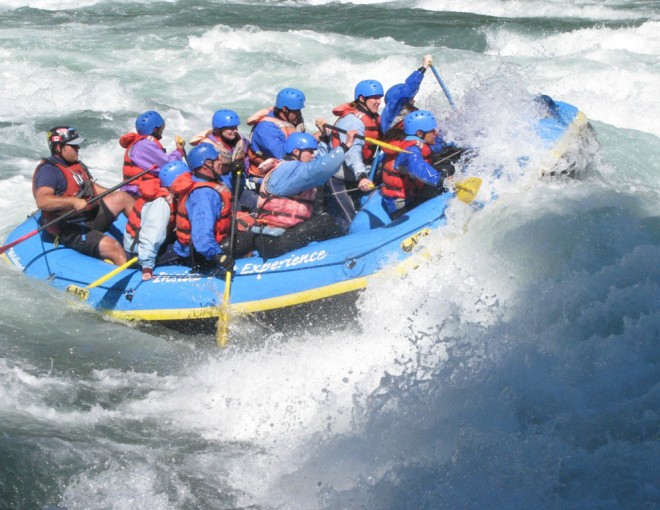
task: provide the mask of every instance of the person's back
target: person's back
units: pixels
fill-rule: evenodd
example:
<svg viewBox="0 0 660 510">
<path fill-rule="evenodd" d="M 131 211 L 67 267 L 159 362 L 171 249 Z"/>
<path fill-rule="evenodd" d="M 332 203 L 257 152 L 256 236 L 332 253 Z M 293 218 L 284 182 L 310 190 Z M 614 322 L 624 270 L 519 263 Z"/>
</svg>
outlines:
<svg viewBox="0 0 660 510">
<path fill-rule="evenodd" d="M 159 113 L 154 111 L 147 111 L 138 116 L 135 123 L 136 132 L 130 132 L 121 136 L 119 140 L 120 146 L 125 149 L 122 172 L 125 180 L 145 170 L 153 170 L 125 188 L 129 192 L 139 196 L 138 186 L 141 181 L 157 177 L 160 168 L 172 161 L 181 161 L 184 153 L 183 144 L 177 137 L 175 150 L 168 154 L 161 142 L 165 125 L 165 121 Z"/>
<path fill-rule="evenodd" d="M 79 146 L 84 141 L 75 129 L 67 126 L 57 126 L 48 132 L 48 143 L 51 155 L 39 163 L 33 175 L 33 193 L 37 206 L 42 212 L 42 223 L 48 223 L 73 210 L 78 212 L 67 219 L 48 228 L 48 233 L 58 237 L 60 243 L 84 254 L 98 258 L 108 259 L 119 266 L 126 262 L 126 256 L 123 249 L 117 240 L 110 236 L 105 235 L 119 213 L 123 212 L 128 216 L 135 200 L 125 192 L 117 191 L 106 196 L 92 205 L 88 205 L 89 200 L 107 190 L 95 183 L 87 168 L 79 159 Z"/>
</svg>

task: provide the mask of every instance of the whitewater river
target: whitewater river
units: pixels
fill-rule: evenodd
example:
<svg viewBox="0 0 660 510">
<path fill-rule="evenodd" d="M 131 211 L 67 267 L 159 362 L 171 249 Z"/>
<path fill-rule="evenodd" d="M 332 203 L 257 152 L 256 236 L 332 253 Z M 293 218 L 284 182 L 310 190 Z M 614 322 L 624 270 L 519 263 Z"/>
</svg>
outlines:
<svg viewBox="0 0 660 510">
<path fill-rule="evenodd" d="M 311 316 L 294 324 L 237 324 L 229 348 L 216 350 L 212 335 L 185 335 L 157 327 L 139 328 L 102 319 L 46 285 L 28 279 L 7 264 L 0 264 L 0 509 L 132 510 L 261 509 L 660 509 L 660 366 L 660 4 L 647 0 L 406 0 L 397 2 L 302 0 L 276 1 L 0 0 L 0 240 L 35 209 L 30 180 L 37 161 L 47 153 L 45 131 L 58 124 L 74 124 L 87 140 L 80 155 L 103 185 L 119 183 L 123 151 L 117 142 L 143 110 L 156 109 L 166 118 L 165 145 L 172 150 L 176 133 L 188 138 L 208 126 L 216 108 L 233 108 L 244 120 L 288 85 L 305 90 L 307 125 L 351 97 L 356 81 L 373 77 L 388 87 L 403 80 L 430 53 L 460 111 L 455 115 L 431 73 L 424 78 L 417 104 L 435 111 L 449 137 L 479 146 L 480 168 L 503 167 L 503 180 L 485 183 L 485 193 L 499 198 L 481 210 L 458 203 L 449 211 L 449 227 L 423 241 L 433 255 L 404 279 L 383 278 L 361 295 L 356 307 L 340 310 L 335 322 L 319 327 Z M 534 157 L 521 173 L 517 162 L 535 149 L 525 130 L 534 96 L 540 92 L 577 106 L 588 116 L 598 138 L 574 154 L 580 179 L 541 179 Z"/>
</svg>

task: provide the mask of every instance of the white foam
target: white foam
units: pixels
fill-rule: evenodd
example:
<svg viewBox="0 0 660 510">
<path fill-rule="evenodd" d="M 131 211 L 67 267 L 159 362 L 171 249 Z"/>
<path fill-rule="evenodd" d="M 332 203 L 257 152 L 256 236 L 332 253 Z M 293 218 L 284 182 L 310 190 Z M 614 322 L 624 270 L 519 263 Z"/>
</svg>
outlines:
<svg viewBox="0 0 660 510">
<path fill-rule="evenodd" d="M 539 38 L 517 34 L 502 28 L 487 32 L 489 45 L 488 53 L 517 64 L 528 82 L 528 87 L 576 105 L 590 117 L 620 127 L 639 130 L 660 136 L 660 124 L 651 112 L 660 110 L 660 78 L 655 56 L 660 52 L 660 22 L 646 22 L 638 27 L 617 29 L 603 28 L 591 28 Z"/>
<path fill-rule="evenodd" d="M 420 9 L 442 12 L 453 12 L 468 13 L 505 18 L 569 18 L 603 20 L 614 20 L 637 19 L 643 17 L 639 12 L 632 9 L 619 9 L 611 8 L 601 2 L 595 2 L 591 0 L 570 2 L 570 4 L 562 0 L 547 0 L 543 1 L 533 0 L 421 0 L 415 4 Z"/>
</svg>

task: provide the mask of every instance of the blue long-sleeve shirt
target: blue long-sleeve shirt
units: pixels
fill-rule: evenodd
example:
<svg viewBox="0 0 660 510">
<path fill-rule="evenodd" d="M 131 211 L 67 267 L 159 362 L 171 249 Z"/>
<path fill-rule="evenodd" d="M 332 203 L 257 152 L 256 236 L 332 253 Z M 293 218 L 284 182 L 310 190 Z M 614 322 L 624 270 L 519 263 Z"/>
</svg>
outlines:
<svg viewBox="0 0 660 510">
<path fill-rule="evenodd" d="M 191 242 L 197 252 L 204 256 L 208 261 L 216 255 L 222 252 L 215 239 L 214 229 L 216 221 L 222 211 L 223 203 L 219 194 L 211 188 L 204 187 L 193 190 L 189 195 L 186 201 L 186 208 L 191 226 Z M 182 246 L 177 239 L 173 248 L 176 254 L 184 258 L 190 256 L 190 246 Z M 200 179 L 193 177 L 193 181 L 204 182 Z"/>
<path fill-rule="evenodd" d="M 264 159 L 273 157 L 281 160 L 285 155 L 285 148 L 286 136 L 284 132 L 272 122 L 262 122 L 257 124 L 252 132 L 250 139 L 250 146 L 254 152 L 261 153 Z M 275 117 L 272 111 L 265 116 L 271 117 Z"/>
<path fill-rule="evenodd" d="M 268 178 L 267 183 L 267 191 L 273 195 L 289 197 L 297 195 L 307 190 L 323 185 L 334 174 L 344 161 L 345 155 L 342 147 L 336 147 L 326 154 L 321 155 L 310 161 L 305 163 L 295 160 L 285 161 L 276 168 Z"/>
<path fill-rule="evenodd" d="M 384 134 L 391 127 L 393 122 L 404 106 L 406 104 L 415 97 L 419 90 L 425 73 L 416 70 L 410 74 L 406 80 L 403 87 L 393 93 L 392 98 L 388 97 L 388 101 L 385 106 L 381 115 L 381 129 Z"/>
</svg>

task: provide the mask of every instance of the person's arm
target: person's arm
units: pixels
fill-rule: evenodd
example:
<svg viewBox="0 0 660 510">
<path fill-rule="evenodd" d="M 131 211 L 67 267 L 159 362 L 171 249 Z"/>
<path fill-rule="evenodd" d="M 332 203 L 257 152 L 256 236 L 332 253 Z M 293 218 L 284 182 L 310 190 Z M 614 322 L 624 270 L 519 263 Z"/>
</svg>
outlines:
<svg viewBox="0 0 660 510">
<path fill-rule="evenodd" d="M 139 233 L 138 252 L 138 260 L 143 269 L 148 268 L 153 269 L 160 248 L 167 236 L 167 229 L 170 217 L 170 206 L 165 197 L 160 197 L 152 201 L 144 204 L 141 213 L 141 225 Z"/>
<path fill-rule="evenodd" d="M 364 162 L 362 151 L 365 141 L 357 137 L 345 156 L 345 162 L 348 170 L 346 174 L 349 180 L 354 180 L 358 182 L 363 179 L 368 179 L 369 171 Z M 362 121 L 352 114 L 344 117 L 337 123 L 337 127 L 341 128 L 347 131 L 354 130 L 363 137 L 365 133 L 365 127 Z M 340 133 L 340 142 L 346 143 L 346 134 Z"/>
<path fill-rule="evenodd" d="M 306 163 L 292 162 L 286 162 L 275 169 L 268 180 L 268 191 L 279 196 L 293 196 L 326 183 L 330 177 L 336 173 L 344 161 L 345 155 L 355 141 L 356 130 L 347 132 L 346 140 L 343 144 L 322 155 L 318 155 L 312 160 Z"/>
<path fill-rule="evenodd" d="M 435 168 L 427 163 L 424 159 L 419 148 L 415 146 L 408 149 L 411 153 L 400 153 L 395 162 L 395 169 L 403 174 L 408 174 L 413 178 L 431 186 L 437 187 L 440 183 L 440 175 Z"/>
<path fill-rule="evenodd" d="M 323 156 L 318 157 L 311 161 L 306 163 L 295 162 L 295 164 L 286 163 L 274 170 L 272 175 L 268 178 L 268 191 L 273 194 L 279 196 L 293 196 L 315 187 L 320 186 L 326 182 L 340 167 L 344 160 L 344 148 L 339 146 Z"/>
<path fill-rule="evenodd" d="M 220 254 L 221 250 L 215 239 L 214 229 L 217 216 L 222 208 L 222 201 L 219 194 L 215 191 L 209 188 L 200 188 L 191 192 L 186 202 L 186 207 L 191 225 L 191 243 L 197 252 L 204 256 L 206 259 L 210 260 L 216 255 Z"/>
<path fill-rule="evenodd" d="M 424 77 L 425 72 L 432 64 L 432 57 L 429 55 L 425 55 L 421 67 L 411 73 L 406 79 L 402 87 L 392 94 L 385 106 L 381 115 L 381 130 L 385 132 L 392 127 L 392 123 L 405 105 L 414 99 L 418 92 Z"/>
</svg>

